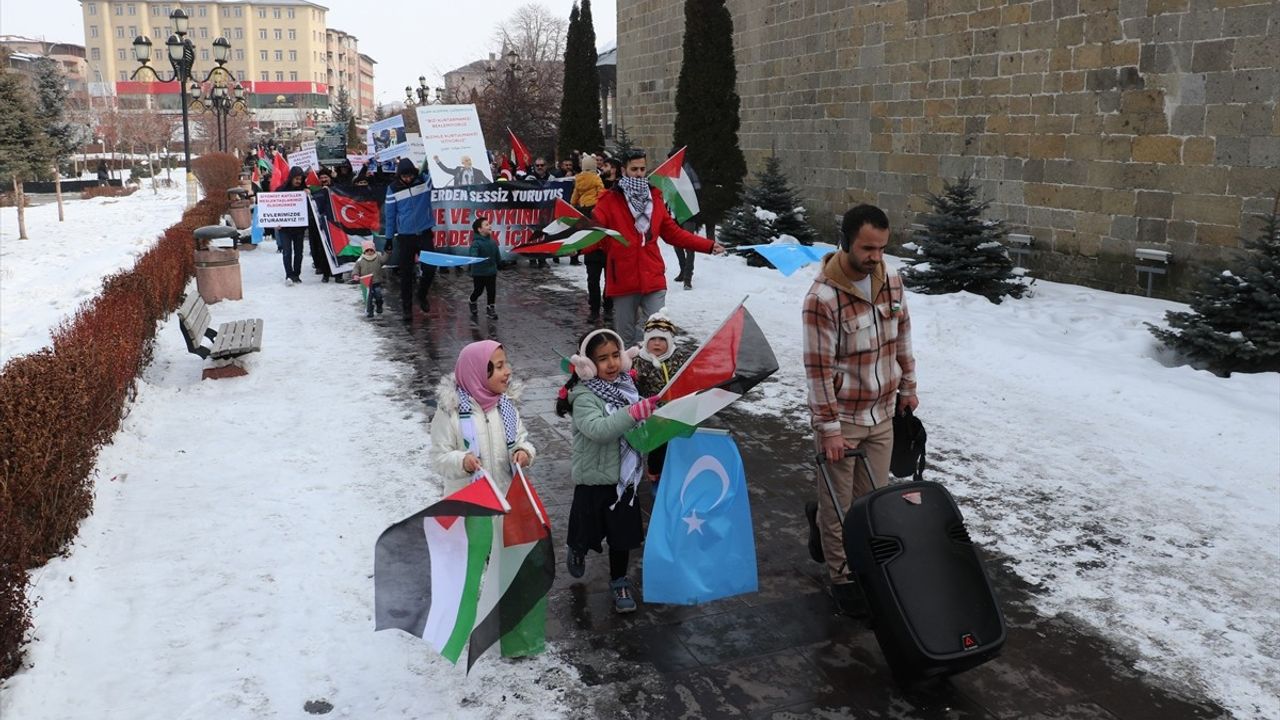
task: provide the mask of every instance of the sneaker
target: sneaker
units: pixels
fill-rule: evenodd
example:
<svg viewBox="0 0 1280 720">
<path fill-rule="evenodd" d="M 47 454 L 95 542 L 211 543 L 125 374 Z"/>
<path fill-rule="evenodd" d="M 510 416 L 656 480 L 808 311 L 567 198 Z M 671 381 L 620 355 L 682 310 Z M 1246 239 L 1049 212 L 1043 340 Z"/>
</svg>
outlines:
<svg viewBox="0 0 1280 720">
<path fill-rule="evenodd" d="M 566 564 L 569 574 L 575 578 L 582 578 L 585 572 L 585 551 L 580 551 L 570 546 L 568 549 L 568 554 L 566 560 Z"/>
<path fill-rule="evenodd" d="M 286 277 L 285 282 L 285 286 L 290 286 L 294 285 L 294 280 L 290 277 Z"/>
<path fill-rule="evenodd" d="M 825 563 L 825 555 L 822 546 L 816 519 L 818 504 L 816 501 L 810 501 L 805 504 L 805 514 L 808 520 L 809 528 L 808 550 L 811 558 L 814 562 L 821 563 Z"/>
<path fill-rule="evenodd" d="M 489 318 L 496 320 L 498 317 L 495 306 L 493 305 L 488 305 L 486 311 Z"/>
<path fill-rule="evenodd" d="M 469 312 L 472 317 L 476 317 L 478 313 L 478 307 L 477 303 L 473 302 L 468 303 Z"/>
<path fill-rule="evenodd" d="M 611 581 L 610 588 L 613 593 L 614 601 L 614 608 L 616 613 L 627 613 L 634 612 L 637 608 L 637 604 L 633 596 L 633 591 L 629 578 L 624 577 Z"/>
</svg>

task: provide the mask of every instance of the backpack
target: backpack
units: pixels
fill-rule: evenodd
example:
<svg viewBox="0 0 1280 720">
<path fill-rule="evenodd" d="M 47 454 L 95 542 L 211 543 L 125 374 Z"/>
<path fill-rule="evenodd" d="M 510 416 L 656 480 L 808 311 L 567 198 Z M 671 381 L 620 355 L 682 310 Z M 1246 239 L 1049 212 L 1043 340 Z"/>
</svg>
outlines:
<svg viewBox="0 0 1280 720">
<path fill-rule="evenodd" d="M 926 465 L 925 457 L 927 433 L 922 423 L 909 408 L 903 412 L 896 414 L 893 420 L 893 432 L 894 436 L 890 467 L 891 474 L 896 477 L 912 477 L 916 481 L 920 481 Z"/>
</svg>

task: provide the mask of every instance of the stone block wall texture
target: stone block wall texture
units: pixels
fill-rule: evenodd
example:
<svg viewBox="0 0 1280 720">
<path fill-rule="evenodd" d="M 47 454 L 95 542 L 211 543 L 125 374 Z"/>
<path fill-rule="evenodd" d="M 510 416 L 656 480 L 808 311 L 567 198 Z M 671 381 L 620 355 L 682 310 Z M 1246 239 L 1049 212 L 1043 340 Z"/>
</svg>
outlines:
<svg viewBox="0 0 1280 720">
<path fill-rule="evenodd" d="M 835 216 L 857 202 L 873 202 L 888 211 L 900 243 L 917 213 L 927 210 L 922 195 L 941 190 L 943 180 L 971 173 L 994 204 L 990 214 L 1035 237 L 1029 266 L 1040 277 L 1126 292 L 1142 292 L 1146 286 L 1135 271 L 1135 248 L 1158 248 L 1174 253 L 1169 277 L 1156 280 L 1156 294 L 1184 298 L 1200 271 L 1234 266 L 1242 237 L 1256 234 L 1255 214 L 1269 210 L 1280 185 L 1280 0 L 727 0 L 734 21 L 742 126 L 739 138 L 752 172 L 776 149 L 820 231 L 835 238 Z M 662 158 L 672 142 L 675 91 L 682 61 L 683 0 L 618 0 L 619 119 L 637 144 Z"/>
</svg>

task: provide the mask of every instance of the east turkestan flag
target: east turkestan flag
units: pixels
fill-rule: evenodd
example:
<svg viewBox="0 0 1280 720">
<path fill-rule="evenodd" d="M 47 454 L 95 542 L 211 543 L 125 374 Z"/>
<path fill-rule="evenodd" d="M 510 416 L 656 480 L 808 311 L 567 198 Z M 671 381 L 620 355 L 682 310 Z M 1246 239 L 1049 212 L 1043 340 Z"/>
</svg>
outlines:
<svg viewBox="0 0 1280 720">
<path fill-rule="evenodd" d="M 616 231 L 605 228 L 585 216 L 562 199 L 557 198 L 554 210 L 553 221 L 542 230 L 547 239 L 543 242 L 515 247 L 513 251 L 519 253 L 550 254 L 562 256 L 589 249 L 609 236 L 625 246 L 628 244 L 624 237 Z"/>
<path fill-rule="evenodd" d="M 743 464 L 736 445 L 727 432 L 700 430 L 691 437 L 670 441 L 644 546 L 643 573 L 643 598 L 646 603 L 697 604 L 758 590 L 757 565 L 750 507 Z"/>
<path fill-rule="evenodd" d="M 760 328 L 744 305 L 740 304 L 691 357 L 658 395 L 663 404 L 644 422 L 626 434 L 628 442 L 640 452 L 648 452 L 675 437 L 688 437 L 698 425 L 739 398 L 778 369 L 776 356 Z"/>
<path fill-rule="evenodd" d="M 467 666 L 469 670 L 486 650 L 498 641 L 503 657 L 518 657 L 539 654 L 545 649 L 546 601 L 555 576 L 555 559 L 548 516 L 542 503 L 522 469 L 517 468 L 506 497 L 511 509 L 495 526 L 494 549 L 485 575 L 479 604 L 478 621 L 471 635 Z"/>
<path fill-rule="evenodd" d="M 681 148 L 652 172 L 648 178 L 649 184 L 660 191 L 675 220 L 679 223 L 683 223 L 697 215 L 700 209 L 691 177 L 685 166 L 685 148 Z"/>
<path fill-rule="evenodd" d="M 494 540 L 495 517 L 511 509 L 491 479 L 486 476 L 387 529 L 378 539 L 375 548 L 375 630 L 397 628 L 424 639 L 444 657 L 456 664 L 471 636 L 477 618 L 483 578 Z"/>
</svg>

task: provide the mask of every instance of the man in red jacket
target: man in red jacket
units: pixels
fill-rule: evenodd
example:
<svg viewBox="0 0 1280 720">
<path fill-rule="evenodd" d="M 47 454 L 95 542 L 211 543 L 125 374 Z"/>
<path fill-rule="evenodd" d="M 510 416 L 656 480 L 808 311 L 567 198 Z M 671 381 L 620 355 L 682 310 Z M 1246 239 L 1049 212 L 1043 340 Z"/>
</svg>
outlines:
<svg viewBox="0 0 1280 720">
<path fill-rule="evenodd" d="M 666 289 L 665 266 L 657 240 L 662 239 L 674 246 L 696 251 L 722 254 L 725 248 L 719 243 L 685 230 L 671 217 L 658 190 L 650 187 L 647 181 L 647 160 L 643 150 L 635 150 L 624 159 L 623 173 L 616 186 L 603 194 L 595 207 L 593 219 L 605 227 L 620 232 L 629 244 L 625 246 L 610 238 L 602 243 L 606 258 L 606 294 L 613 299 L 616 329 L 627 347 L 634 345 L 643 334 L 642 324 L 651 315 L 665 306 Z"/>
</svg>

